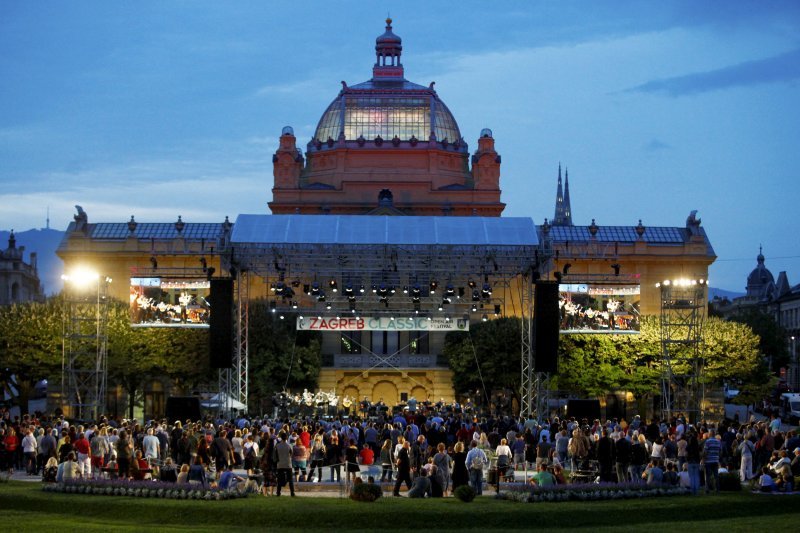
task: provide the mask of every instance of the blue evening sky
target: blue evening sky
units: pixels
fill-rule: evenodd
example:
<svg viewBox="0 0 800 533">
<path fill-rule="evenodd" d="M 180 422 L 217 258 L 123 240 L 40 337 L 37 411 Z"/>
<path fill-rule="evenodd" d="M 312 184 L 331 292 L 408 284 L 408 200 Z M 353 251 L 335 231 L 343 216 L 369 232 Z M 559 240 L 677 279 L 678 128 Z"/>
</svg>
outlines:
<svg viewBox="0 0 800 533">
<path fill-rule="evenodd" d="M 302 147 L 310 140 L 319 117 L 340 89 L 340 79 L 354 85 L 371 77 L 375 37 L 381 33 L 388 10 L 403 41 L 406 78 L 425 85 L 432 81 L 458 121 L 463 136 L 474 151 L 481 128 L 490 126 L 503 159 L 501 181 L 507 216 L 530 216 L 538 223 L 553 216 L 558 162 L 569 168 L 574 222 L 578 224 L 636 225 L 682 226 L 691 210 L 697 209 L 719 257 L 710 274 L 712 286 L 741 291 L 761 243 L 773 274 L 786 269 L 791 283 L 800 283 L 800 241 L 796 208 L 800 194 L 800 1 L 704 1 L 414 2 L 355 2 L 75 1 L 0 2 L 0 229 L 42 227 L 49 205 L 52 227 L 65 229 L 78 203 L 88 212 L 90 222 L 125 221 L 133 214 L 138 221 L 222 221 L 225 215 L 267 212 L 273 174 L 271 160 L 282 126 L 293 125 Z"/>
</svg>

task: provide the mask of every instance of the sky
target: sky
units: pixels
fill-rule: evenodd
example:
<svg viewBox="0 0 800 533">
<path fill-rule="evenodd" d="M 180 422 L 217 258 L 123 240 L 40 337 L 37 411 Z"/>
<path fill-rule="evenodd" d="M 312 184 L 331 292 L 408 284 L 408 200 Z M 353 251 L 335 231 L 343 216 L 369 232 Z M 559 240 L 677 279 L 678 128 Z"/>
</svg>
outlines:
<svg viewBox="0 0 800 533">
<path fill-rule="evenodd" d="M 741 292 L 761 246 L 771 272 L 787 271 L 791 284 L 800 283 L 800 236 L 797 212 L 800 180 L 800 1 L 647 1 L 383 2 L 142 1 L 125 3 L 98 1 L 0 2 L 0 230 L 44 227 L 48 208 L 51 228 L 65 229 L 80 204 L 92 222 L 162 221 L 212 222 L 243 213 L 268 213 L 272 182 L 272 158 L 282 126 L 291 125 L 304 148 L 325 108 L 337 95 L 343 79 L 350 85 L 370 79 L 376 41 L 390 12 L 395 33 L 402 37 L 406 79 L 425 85 L 435 80 L 437 92 L 456 117 L 463 137 L 474 151 L 481 128 L 491 127 L 502 160 L 501 183 L 506 216 L 532 217 L 537 224 L 553 216 L 558 165 L 568 168 L 574 224 L 624 225 L 683 226 L 690 211 L 697 210 L 718 257 L 709 274 L 711 286 Z"/>
</svg>

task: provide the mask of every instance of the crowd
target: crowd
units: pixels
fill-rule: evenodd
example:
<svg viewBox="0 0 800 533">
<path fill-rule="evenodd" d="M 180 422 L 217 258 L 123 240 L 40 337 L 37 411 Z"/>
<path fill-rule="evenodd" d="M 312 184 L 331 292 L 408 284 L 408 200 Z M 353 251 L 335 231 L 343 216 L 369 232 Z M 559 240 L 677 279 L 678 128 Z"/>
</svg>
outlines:
<svg viewBox="0 0 800 533">
<path fill-rule="evenodd" d="M 0 414 L 0 468 L 6 471 L 21 470 L 50 482 L 82 478 L 159 479 L 163 481 L 228 487 L 279 495 L 286 484 L 294 496 L 295 483 L 354 482 L 363 474 L 390 484 L 396 496 L 405 484 L 409 497 L 447 497 L 460 485 L 469 485 L 480 495 L 487 480 L 499 488 L 500 480 L 514 480 L 514 471 L 533 471 L 526 482 L 542 486 L 578 481 L 588 481 L 681 484 L 696 492 L 720 491 L 719 473 L 736 471 L 742 480 L 767 491 L 793 491 L 800 472 L 800 439 L 795 429 L 783 433 L 779 419 L 741 424 L 726 420 L 715 426 L 704 423 L 690 425 L 680 416 L 668 421 L 621 420 L 531 419 L 492 415 L 482 417 L 423 408 L 363 419 L 350 417 L 278 419 L 240 417 L 232 420 L 175 421 L 155 420 L 143 425 L 134 420 L 101 419 L 92 423 L 73 424 L 61 417 L 48 417 L 40 414 L 11 418 L 6 411 Z"/>
</svg>

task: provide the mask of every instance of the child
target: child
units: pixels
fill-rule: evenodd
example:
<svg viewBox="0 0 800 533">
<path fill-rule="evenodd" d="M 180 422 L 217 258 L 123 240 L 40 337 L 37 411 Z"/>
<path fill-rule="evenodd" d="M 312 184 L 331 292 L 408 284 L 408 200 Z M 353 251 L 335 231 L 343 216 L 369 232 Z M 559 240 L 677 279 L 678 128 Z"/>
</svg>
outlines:
<svg viewBox="0 0 800 533">
<path fill-rule="evenodd" d="M 775 490 L 775 483 L 772 477 L 771 478 L 769 467 L 766 466 L 762 468 L 762 474 L 759 479 L 759 487 L 762 492 L 771 492 Z"/>
</svg>

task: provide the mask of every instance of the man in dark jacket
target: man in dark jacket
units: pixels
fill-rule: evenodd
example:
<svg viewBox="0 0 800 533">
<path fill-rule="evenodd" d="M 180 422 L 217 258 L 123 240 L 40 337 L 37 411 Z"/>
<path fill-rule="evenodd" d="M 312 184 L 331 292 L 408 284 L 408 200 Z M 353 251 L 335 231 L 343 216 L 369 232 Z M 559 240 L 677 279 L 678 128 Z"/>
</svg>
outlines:
<svg viewBox="0 0 800 533">
<path fill-rule="evenodd" d="M 609 436 L 608 429 L 604 427 L 602 430 L 602 435 L 597 444 L 597 456 L 600 472 L 600 482 L 612 482 L 615 459 L 614 451 L 615 452 L 614 444 Z"/>
<path fill-rule="evenodd" d="M 397 454 L 397 477 L 393 492 L 393 496 L 400 496 L 399 490 L 403 481 L 405 481 L 407 488 L 410 490 L 412 486 L 410 471 L 411 467 L 410 450 L 410 445 L 408 441 L 405 441 L 403 446 Z"/>
<path fill-rule="evenodd" d="M 631 442 L 621 434 L 614 444 L 614 451 L 616 462 L 617 481 L 621 483 L 628 480 L 628 469 L 631 459 Z"/>
</svg>

